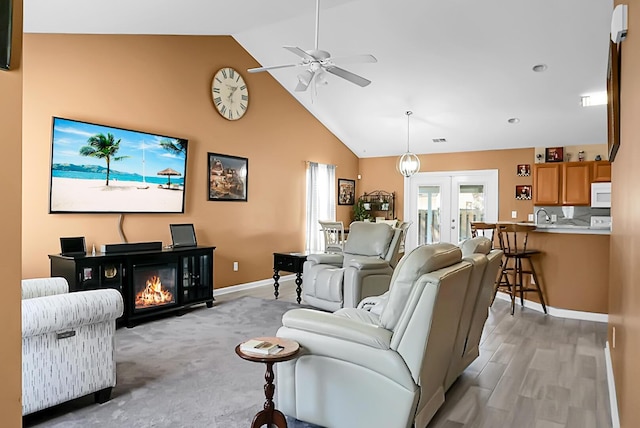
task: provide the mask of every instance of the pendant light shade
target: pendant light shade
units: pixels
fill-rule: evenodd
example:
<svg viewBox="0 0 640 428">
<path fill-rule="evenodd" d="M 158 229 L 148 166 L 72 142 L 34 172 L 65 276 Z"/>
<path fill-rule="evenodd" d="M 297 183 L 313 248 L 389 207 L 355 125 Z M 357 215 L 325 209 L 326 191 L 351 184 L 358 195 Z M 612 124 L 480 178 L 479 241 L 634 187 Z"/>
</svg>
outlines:
<svg viewBox="0 0 640 428">
<path fill-rule="evenodd" d="M 416 154 L 410 152 L 409 147 L 409 122 L 412 111 L 406 111 L 407 119 L 407 152 L 401 156 L 398 160 L 397 168 L 400 173 L 405 177 L 410 177 L 416 173 L 420 170 L 420 160 Z"/>
</svg>

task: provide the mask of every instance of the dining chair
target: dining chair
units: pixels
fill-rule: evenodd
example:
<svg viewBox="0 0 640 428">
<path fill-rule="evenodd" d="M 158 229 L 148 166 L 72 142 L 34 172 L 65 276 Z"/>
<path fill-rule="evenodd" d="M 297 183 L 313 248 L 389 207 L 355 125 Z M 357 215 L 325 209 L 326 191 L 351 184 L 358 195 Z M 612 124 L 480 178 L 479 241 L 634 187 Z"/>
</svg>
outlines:
<svg viewBox="0 0 640 428">
<path fill-rule="evenodd" d="M 344 247 L 345 235 L 344 226 L 342 221 L 326 221 L 320 220 L 319 223 L 322 229 L 325 244 L 324 249 L 325 253 L 329 253 L 342 252 Z"/>
</svg>

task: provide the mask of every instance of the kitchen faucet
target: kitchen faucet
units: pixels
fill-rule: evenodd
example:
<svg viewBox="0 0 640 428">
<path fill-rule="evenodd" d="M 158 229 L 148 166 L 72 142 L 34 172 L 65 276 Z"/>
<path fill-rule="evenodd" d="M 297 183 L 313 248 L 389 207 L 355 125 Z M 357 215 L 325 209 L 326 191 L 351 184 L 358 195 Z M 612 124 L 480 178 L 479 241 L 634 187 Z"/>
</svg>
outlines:
<svg viewBox="0 0 640 428">
<path fill-rule="evenodd" d="M 548 214 L 548 213 L 545 208 L 542 207 L 535 211 L 535 224 L 539 224 L 539 214 L 540 212 L 544 212 L 545 218 L 545 223 L 549 223 L 550 221 L 550 217 Z"/>
</svg>

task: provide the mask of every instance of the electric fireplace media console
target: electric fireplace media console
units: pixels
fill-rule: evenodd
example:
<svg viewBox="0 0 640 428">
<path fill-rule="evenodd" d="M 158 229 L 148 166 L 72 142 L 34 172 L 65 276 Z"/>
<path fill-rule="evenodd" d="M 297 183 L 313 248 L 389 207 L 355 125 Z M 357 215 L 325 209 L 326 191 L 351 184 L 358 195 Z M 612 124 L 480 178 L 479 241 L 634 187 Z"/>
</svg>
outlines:
<svg viewBox="0 0 640 428">
<path fill-rule="evenodd" d="M 196 304 L 205 303 L 208 308 L 213 307 L 213 253 L 216 247 L 201 246 L 148 251 L 136 251 L 88 254 L 76 256 L 49 255 L 51 267 L 51 276 L 63 277 L 68 280 L 70 291 L 77 291 L 104 288 L 114 288 L 119 290 L 123 297 L 125 307 L 123 316 L 118 320 L 119 325 L 131 327 L 144 318 L 182 310 Z"/>
</svg>

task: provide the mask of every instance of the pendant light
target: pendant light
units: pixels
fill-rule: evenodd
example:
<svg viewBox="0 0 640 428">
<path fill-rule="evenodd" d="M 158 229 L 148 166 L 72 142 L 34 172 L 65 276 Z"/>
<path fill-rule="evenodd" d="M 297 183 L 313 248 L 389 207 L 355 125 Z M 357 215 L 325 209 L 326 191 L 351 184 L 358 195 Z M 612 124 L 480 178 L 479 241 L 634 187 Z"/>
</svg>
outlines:
<svg viewBox="0 0 640 428">
<path fill-rule="evenodd" d="M 398 161 L 397 168 L 400 173 L 405 177 L 410 177 L 420 170 L 420 161 L 417 155 L 409 151 L 409 122 L 412 111 L 406 111 L 407 119 L 407 152 L 400 157 Z"/>
</svg>

